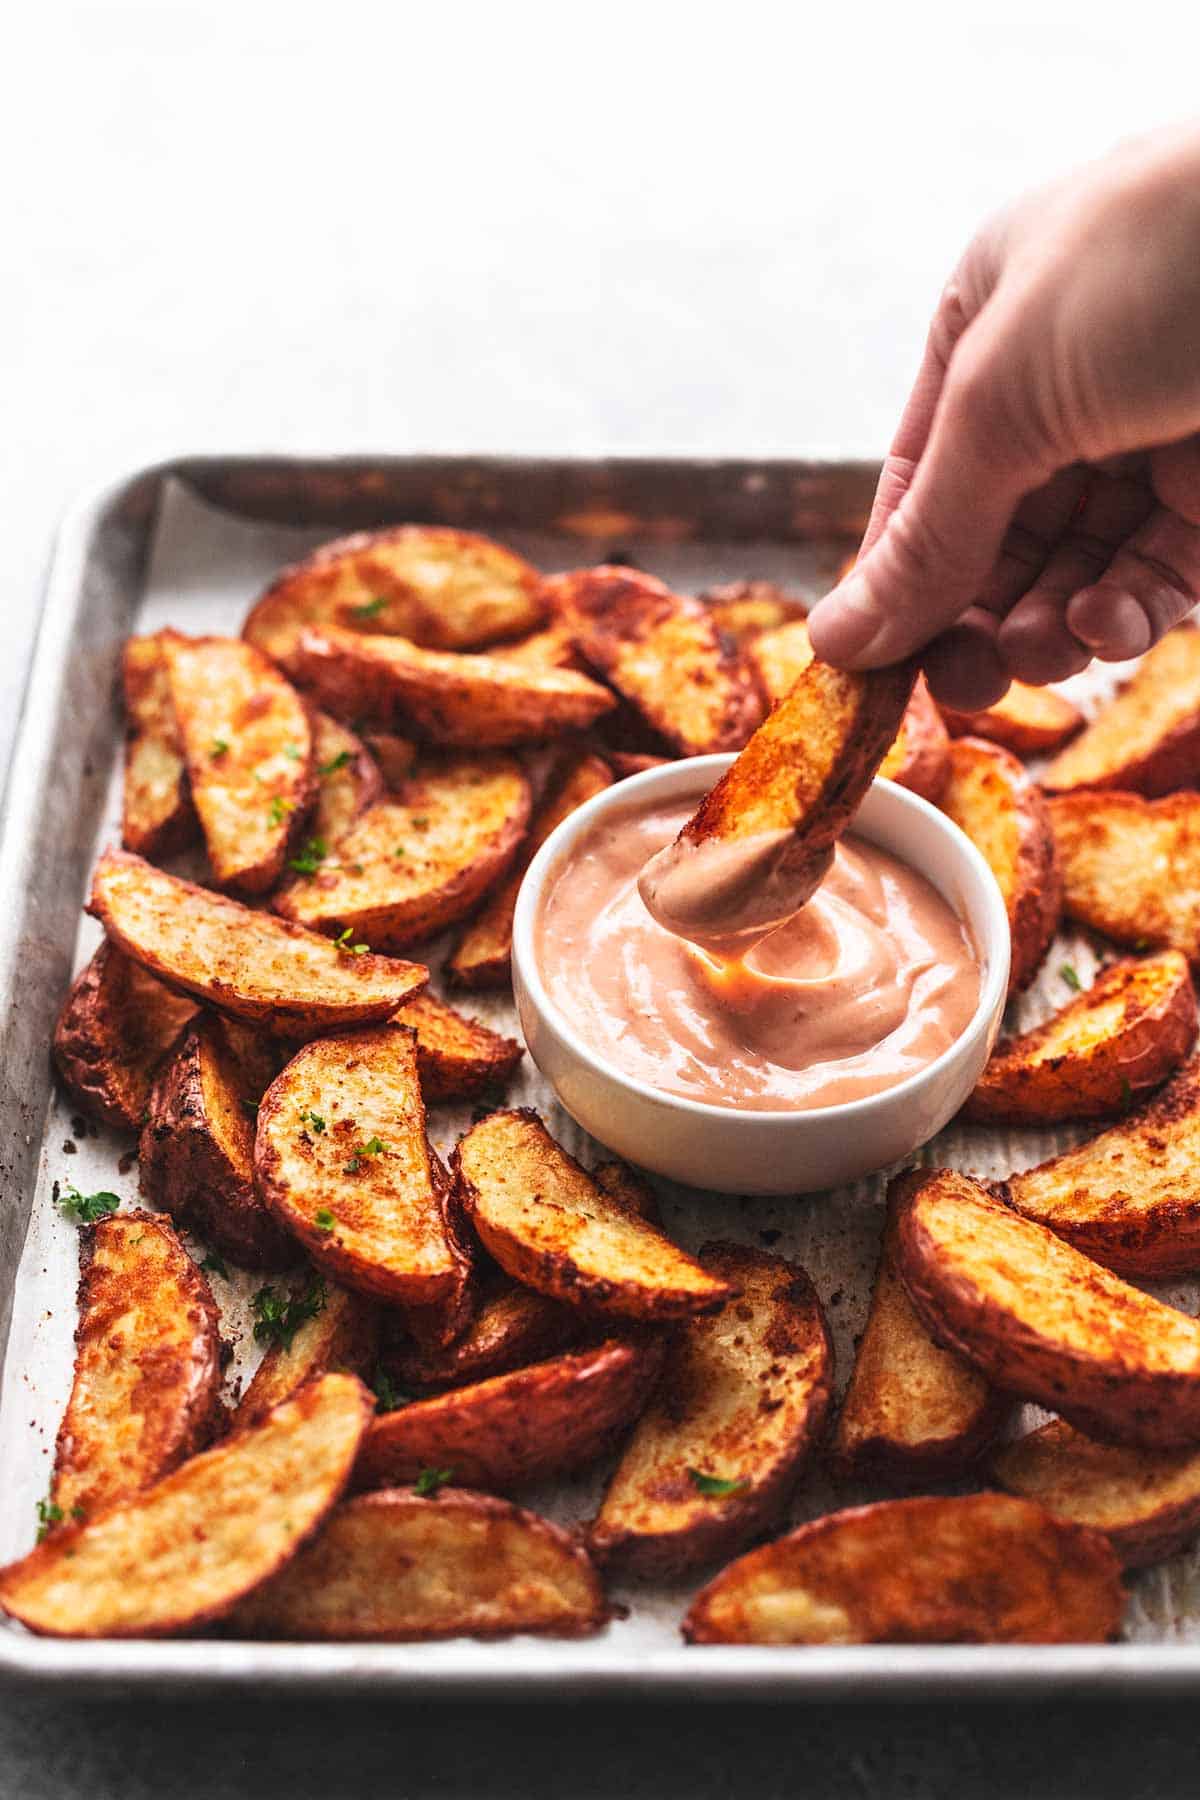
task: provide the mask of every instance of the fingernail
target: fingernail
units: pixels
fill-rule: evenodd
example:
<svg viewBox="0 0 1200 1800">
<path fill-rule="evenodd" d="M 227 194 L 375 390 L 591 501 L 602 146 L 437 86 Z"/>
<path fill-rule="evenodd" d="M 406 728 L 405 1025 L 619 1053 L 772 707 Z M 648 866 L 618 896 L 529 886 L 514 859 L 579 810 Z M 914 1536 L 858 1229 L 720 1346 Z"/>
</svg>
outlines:
<svg viewBox="0 0 1200 1800">
<path fill-rule="evenodd" d="M 818 603 L 808 617 L 809 631 L 814 650 L 820 659 L 835 665 L 847 665 L 867 654 L 882 630 L 869 589 L 860 574 L 852 573 L 833 592 Z"/>
<path fill-rule="evenodd" d="M 1150 621 L 1140 602 L 1131 595 L 1099 585 L 1079 591 L 1073 596 L 1067 608 L 1066 621 L 1071 634 L 1102 660 L 1118 661 L 1138 655 L 1149 648 L 1153 635 Z"/>
</svg>

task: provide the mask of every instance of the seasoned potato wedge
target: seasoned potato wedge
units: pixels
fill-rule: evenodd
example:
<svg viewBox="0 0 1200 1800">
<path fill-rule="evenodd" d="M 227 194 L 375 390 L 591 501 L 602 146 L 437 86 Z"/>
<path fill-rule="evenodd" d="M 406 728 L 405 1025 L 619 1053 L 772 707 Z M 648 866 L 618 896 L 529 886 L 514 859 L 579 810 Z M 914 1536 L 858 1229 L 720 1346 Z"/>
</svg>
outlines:
<svg viewBox="0 0 1200 1800">
<path fill-rule="evenodd" d="M 950 745 L 950 777 L 940 803 L 947 815 L 972 839 L 993 870 L 1006 905 L 1011 933 L 1010 994 L 1023 990 L 1034 977 L 1056 932 L 1062 908 L 1062 879 L 1045 802 L 1037 789 L 1027 784 L 1021 764 L 1010 753 L 980 739 L 964 737 Z"/>
<path fill-rule="evenodd" d="M 157 1066 L 196 1011 L 195 1003 L 174 993 L 105 939 L 73 982 L 54 1028 L 53 1053 L 58 1072 L 71 1097 L 88 1114 L 119 1130 L 136 1131 L 142 1122 Z"/>
<path fill-rule="evenodd" d="M 614 1339 L 411 1403 L 374 1419 L 364 1440 L 353 1479 L 357 1489 L 413 1482 L 424 1469 L 449 1469 L 462 1484 L 500 1491 L 574 1470 L 595 1461 L 641 1410 L 662 1366 L 662 1346 L 654 1337 Z"/>
<path fill-rule="evenodd" d="M 473 1127 L 456 1147 L 452 1162 L 465 1208 L 484 1246 L 516 1281 L 572 1304 L 637 1318 L 664 1319 L 717 1310 L 732 1293 L 728 1282 L 703 1267 L 619 1201 L 615 1201 L 551 1138 L 536 1113 L 524 1110 L 494 1113 Z"/>
<path fill-rule="evenodd" d="M 273 901 L 276 912 L 310 928 L 331 933 L 347 929 L 376 948 L 398 949 L 434 935 L 462 918 L 507 870 L 522 841 L 530 815 L 530 785 L 517 759 L 495 753 L 478 756 L 463 754 L 426 762 L 395 796 L 370 808 L 307 874 L 297 874 Z"/>
<path fill-rule="evenodd" d="M 300 686 L 336 717 L 363 719 L 437 745 L 470 749 L 499 748 L 553 738 L 568 730 L 584 730 L 616 703 L 608 689 L 576 670 L 541 666 L 502 656 L 426 650 L 399 638 L 365 637 L 331 627 L 321 632 L 306 632 L 288 659 L 288 669 Z"/>
<path fill-rule="evenodd" d="M 800 1470 L 822 1432 L 831 1394 L 832 1350 L 820 1303 L 804 1270 L 782 1258 L 732 1243 L 711 1243 L 700 1252 L 700 1261 L 737 1291 L 718 1314 L 681 1325 L 670 1342 L 662 1378 L 623 1453 L 589 1533 L 589 1544 L 597 1558 L 643 1577 L 673 1576 L 719 1556 L 731 1555 L 759 1532 L 777 1524 Z"/>
<path fill-rule="evenodd" d="M 189 639 L 173 632 L 164 638 L 163 655 L 188 773 L 192 800 L 201 825 L 214 878 L 218 885 L 251 896 L 265 893 L 277 880 L 315 797 L 313 734 L 308 709 L 276 666 L 250 643 L 216 637 Z"/>
<path fill-rule="evenodd" d="M 100 920 L 110 941 L 141 966 L 176 989 L 206 1001 L 223 1012 L 283 1036 L 297 1037 L 388 1017 L 425 986 L 429 972 L 423 965 L 357 952 L 354 946 L 342 947 L 321 936 L 156 869 L 138 857 L 110 849 L 97 864 L 87 910 Z"/>
<path fill-rule="evenodd" d="M 449 1344 L 440 1346 L 418 1342 L 410 1336 L 385 1353 L 385 1365 L 401 1391 L 433 1392 L 478 1382 L 554 1355 L 578 1342 L 585 1322 L 577 1310 L 503 1278 L 502 1284 L 484 1296 L 462 1335 Z"/>
<path fill-rule="evenodd" d="M 179 1048 L 164 1067 L 153 1088 L 139 1142 L 139 1190 L 153 1204 L 242 1268 L 284 1270 L 298 1262 L 297 1245 L 273 1218 L 256 1191 L 253 1166 L 254 1111 L 283 1060 L 276 1044 L 247 1027 L 203 1013 L 189 1028 Z"/>
<path fill-rule="evenodd" d="M 504 879 L 492 890 L 478 913 L 469 921 L 445 967 L 446 978 L 457 986 L 474 989 L 502 986 L 510 981 L 513 918 L 520 884 L 533 857 L 556 827 L 586 801 L 612 784 L 608 766 L 596 755 L 581 752 L 567 759 L 537 810 L 520 851 Z"/>
<path fill-rule="evenodd" d="M 934 803 L 940 802 L 950 774 L 949 737 L 939 711 L 927 687 L 924 677 L 919 676 L 915 685 L 897 735 L 879 768 L 878 774 L 892 780 Z"/>
<path fill-rule="evenodd" d="M 111 1215 L 81 1232 L 74 1384 L 58 1433 L 51 1498 L 67 1520 L 84 1518 L 153 1484 L 205 1444 L 220 1420 L 221 1346 L 218 1314 L 205 1278 L 181 1246 L 168 1219 L 141 1210 Z"/>
<path fill-rule="evenodd" d="M 355 534 L 324 545 L 302 562 L 284 570 L 258 600 L 245 621 L 242 634 L 276 660 L 284 663 L 301 630 L 310 625 L 333 624 L 362 632 L 398 635 L 423 645 L 454 650 L 472 649 L 536 629 L 545 615 L 538 572 L 511 551 L 479 534 L 440 526 L 406 525 Z"/>
<path fill-rule="evenodd" d="M 1014 680 L 1003 696 L 990 707 L 975 713 L 965 713 L 945 707 L 940 708 L 951 736 L 974 736 L 997 743 L 1021 756 L 1045 754 L 1057 749 L 1081 728 L 1084 716 L 1077 706 L 1064 695 L 1049 687 L 1035 687 Z"/>
<path fill-rule="evenodd" d="M 131 1500 L 108 1508 L 91 1522 L 67 1526 L 0 1573 L 0 1609 L 38 1634 L 82 1638 L 164 1636 L 217 1619 L 286 1563 L 323 1521 L 343 1490 L 374 1404 L 368 1391 L 353 1377 L 332 1373 L 311 1383 L 253 1427 L 198 1455 Z"/>
<path fill-rule="evenodd" d="M 516 1040 L 502 1036 L 475 1019 L 464 1016 L 427 992 L 405 1006 L 395 1015 L 395 1023 L 407 1025 L 416 1032 L 418 1068 L 422 1092 L 427 1105 L 442 1101 L 469 1098 L 485 1088 L 500 1087 L 510 1078 L 524 1051 Z"/>
<path fill-rule="evenodd" d="M 1200 630 L 1188 622 L 1171 631 L 1143 657 L 1114 700 L 1055 759 L 1042 776 L 1042 784 L 1051 794 L 1081 789 L 1115 789 L 1138 792 L 1148 797 L 1160 796 L 1182 787 L 1195 787 L 1200 773 Z"/>
<path fill-rule="evenodd" d="M 755 672 L 769 704 L 774 705 L 783 700 L 814 660 L 814 656 L 806 621 L 801 617 L 756 635 L 746 646 L 745 654 Z"/>
<path fill-rule="evenodd" d="M 1094 983 L 1046 1023 L 1017 1038 L 1001 1040 L 964 1111 L 967 1117 L 984 1122 L 1037 1125 L 1060 1120 L 1096 1118 L 1122 1113 L 1148 1090 L 1157 1086 L 1184 1060 L 1196 1036 L 1197 1008 L 1187 962 L 1179 952 L 1169 950 L 1143 959 L 1126 959 L 1107 966 Z"/>
<path fill-rule="evenodd" d="M 1200 1323 L 1145 1295 L 1077 1251 L 1038 1222 L 1023 1217 L 968 1178 L 945 1170 L 928 1172 L 905 1195 L 897 1216 L 897 1268 L 918 1314 L 938 1342 L 961 1353 L 997 1385 L 1045 1405 L 1104 1441 L 1167 1447 L 1200 1440 Z"/>
<path fill-rule="evenodd" d="M 769 581 L 752 579 L 726 584 L 706 590 L 698 597 L 708 608 L 719 630 L 743 648 L 763 633 L 804 617 L 806 609 L 803 601 Z"/>
<path fill-rule="evenodd" d="M 528 1632 L 575 1637 L 598 1630 L 608 1616 L 601 1582 L 585 1552 L 567 1533 L 539 1517 L 490 1495 L 443 1488 L 432 1501 L 406 1491 L 387 1490 L 358 1496 L 339 1505 L 313 1543 L 239 1607 L 227 1624 L 235 1632 L 297 1640 L 422 1640 L 457 1636 L 492 1637 Z"/>
<path fill-rule="evenodd" d="M 1178 949 L 1200 968 L 1200 794 L 1185 791 L 1154 802 L 1133 794 L 1082 792 L 1049 797 L 1048 812 L 1064 883 L 1064 909 L 1070 917 L 1136 949 L 1170 947 Z"/>
<path fill-rule="evenodd" d="M 415 1035 L 403 1026 L 387 1026 L 318 1040 L 300 1050 L 269 1088 L 259 1108 L 254 1157 L 259 1192 L 279 1222 L 299 1240 L 318 1267 L 338 1283 L 385 1300 L 422 1304 L 444 1297 L 457 1285 L 457 1267 L 447 1236 L 428 1142 L 418 1077 Z"/>
<path fill-rule="evenodd" d="M 885 1501 L 829 1515 L 745 1556 L 723 1571 L 696 1599 L 682 1625 L 690 1643 L 794 1644 L 1026 1642 L 1030 1643 L 1104 1642 L 1117 1634 L 1124 1600 L 1116 1557 L 1101 1533 L 1054 1519 L 1028 1501 L 992 1492 L 955 1497 L 926 1497 Z"/>
<path fill-rule="evenodd" d="M 128 639 L 123 650 L 122 679 L 127 724 L 122 811 L 122 844 L 127 850 L 152 858 L 169 854 L 186 846 L 200 833 L 188 785 L 186 765 L 172 701 L 163 650 L 164 642 L 174 634 L 164 632 Z"/>
<path fill-rule="evenodd" d="M 1177 1450 L 1134 1449 L 1098 1443 L 1061 1420 L 1054 1420 L 997 1451 L 990 1470 L 1001 1487 L 1035 1502 L 1055 1518 L 1102 1531 L 1126 1568 L 1164 1561 L 1200 1533 L 1200 1452 L 1195 1447 Z"/>
<path fill-rule="evenodd" d="M 232 1429 L 241 1430 L 261 1422 L 273 1408 L 291 1397 L 310 1380 L 333 1370 L 368 1378 L 374 1367 L 379 1337 L 379 1311 L 377 1303 L 358 1293 L 327 1283 L 321 1309 L 302 1321 L 288 1342 L 274 1342 L 269 1346 L 233 1414 Z"/>
<path fill-rule="evenodd" d="M 379 769 L 386 791 L 395 792 L 411 774 L 420 750 L 415 741 L 393 732 L 370 731 L 365 733 L 363 741 Z"/>
<path fill-rule="evenodd" d="M 586 667 L 575 646 L 574 639 L 569 627 L 561 620 L 554 620 L 543 629 L 526 638 L 497 647 L 495 654 L 537 667 L 575 669 L 586 674 Z"/>
<path fill-rule="evenodd" d="M 752 671 L 736 647 L 722 637 L 714 619 L 699 601 L 672 593 L 664 583 L 648 575 L 618 567 L 598 567 L 554 577 L 544 585 L 556 613 L 568 625 L 585 660 L 605 677 L 670 747 L 683 756 L 741 749 L 762 717 L 762 701 Z"/>
<path fill-rule="evenodd" d="M 397 1311 L 407 1333 L 418 1344 L 435 1351 L 455 1342 L 467 1331 L 478 1309 L 480 1290 L 477 1244 L 467 1222 L 454 1183 L 441 1157 L 430 1147 L 430 1163 L 438 1209 L 452 1268 L 452 1280 L 433 1300 L 401 1306 Z"/>
<path fill-rule="evenodd" d="M 327 714 L 317 713 L 314 722 L 314 754 L 317 783 L 316 801 L 308 826 L 308 835 L 318 845 L 332 845 L 339 840 L 359 816 L 384 796 L 384 782 L 379 766 L 362 741 L 354 733 Z"/>
<path fill-rule="evenodd" d="M 1122 1274 L 1138 1278 L 1161 1277 L 1200 1270 L 1200 1060 L 1193 1059 L 1141 1110 L 1078 1147 L 1007 1180 L 1002 1193 L 1024 1216 L 1038 1220 L 1086 1255 Z"/>
</svg>

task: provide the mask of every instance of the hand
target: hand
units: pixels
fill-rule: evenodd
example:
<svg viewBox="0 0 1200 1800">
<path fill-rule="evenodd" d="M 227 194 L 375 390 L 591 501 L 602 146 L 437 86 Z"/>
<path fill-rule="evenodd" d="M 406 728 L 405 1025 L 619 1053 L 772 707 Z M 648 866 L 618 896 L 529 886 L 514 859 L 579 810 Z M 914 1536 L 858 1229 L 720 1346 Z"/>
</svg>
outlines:
<svg viewBox="0 0 1200 1800">
<path fill-rule="evenodd" d="M 1023 201 L 986 226 L 973 241 L 941 297 L 918 375 L 884 466 L 858 564 L 809 616 L 813 645 L 822 659 L 851 669 L 884 666 L 921 648 L 933 692 L 947 703 L 973 710 L 997 700 L 1013 677 L 1040 684 L 1075 674 L 1093 657 L 1116 661 L 1146 650 L 1200 598 L 1200 129 L 1188 128 L 1143 139 Z"/>
</svg>

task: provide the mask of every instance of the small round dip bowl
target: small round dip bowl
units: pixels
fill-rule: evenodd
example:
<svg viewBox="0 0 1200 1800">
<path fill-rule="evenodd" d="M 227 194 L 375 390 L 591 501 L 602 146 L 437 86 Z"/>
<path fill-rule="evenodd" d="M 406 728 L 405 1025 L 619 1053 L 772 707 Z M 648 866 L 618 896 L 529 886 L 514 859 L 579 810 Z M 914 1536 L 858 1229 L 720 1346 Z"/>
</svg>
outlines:
<svg viewBox="0 0 1200 1800">
<path fill-rule="evenodd" d="M 665 765 L 615 783 L 565 819 L 541 847 L 524 877 L 516 906 L 512 952 L 515 1001 L 530 1055 L 568 1113 L 599 1142 L 636 1165 L 692 1187 L 748 1195 L 801 1194 L 840 1186 L 903 1159 L 935 1136 L 964 1104 L 988 1061 L 1003 1015 L 1010 965 L 1010 937 L 1005 905 L 990 867 L 968 838 L 939 809 L 888 780 L 876 779 L 852 825 L 855 835 L 892 854 L 925 877 L 965 923 L 980 960 L 980 994 L 974 1014 L 959 1038 L 928 1066 L 875 1096 L 808 1110 L 755 1110 L 721 1106 L 662 1091 L 614 1066 L 586 1044 L 548 992 L 535 958 L 537 921 L 544 896 L 582 838 L 605 816 L 645 807 L 699 800 L 734 759 L 716 754 Z"/>
</svg>

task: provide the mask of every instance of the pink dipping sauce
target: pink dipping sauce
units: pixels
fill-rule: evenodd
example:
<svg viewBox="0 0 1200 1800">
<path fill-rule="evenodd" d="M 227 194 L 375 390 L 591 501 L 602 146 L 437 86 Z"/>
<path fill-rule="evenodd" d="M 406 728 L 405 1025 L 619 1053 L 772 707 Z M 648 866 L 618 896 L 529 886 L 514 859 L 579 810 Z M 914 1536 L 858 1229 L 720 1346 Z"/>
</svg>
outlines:
<svg viewBox="0 0 1200 1800">
<path fill-rule="evenodd" d="M 825 878 L 804 908 L 731 961 L 701 949 L 655 922 L 638 892 L 638 880 L 649 858 L 673 841 L 695 808 L 687 802 L 609 815 L 582 839 L 546 891 L 535 927 L 537 962 L 551 997 L 595 1055 L 652 1087 L 712 1104 L 752 1110 L 809 1110 L 878 1094 L 930 1064 L 959 1037 L 976 1011 L 980 987 L 979 963 L 963 922 L 923 877 L 888 853 L 852 835 L 839 843 Z"/>
</svg>

